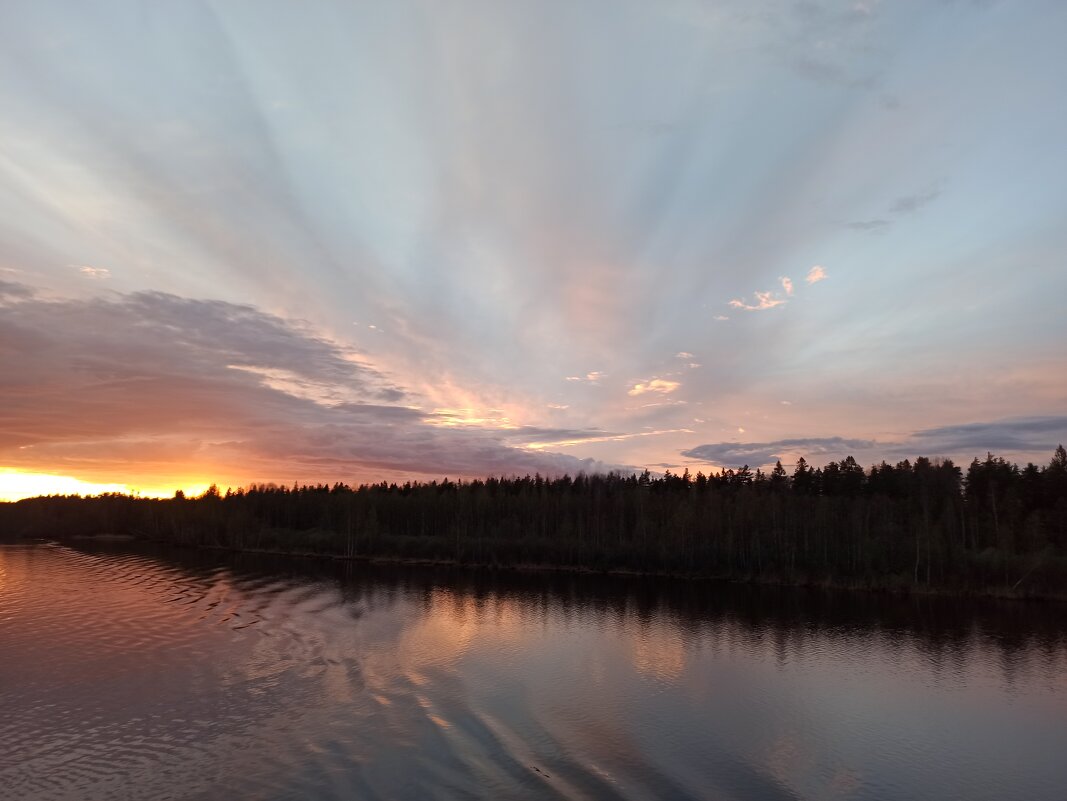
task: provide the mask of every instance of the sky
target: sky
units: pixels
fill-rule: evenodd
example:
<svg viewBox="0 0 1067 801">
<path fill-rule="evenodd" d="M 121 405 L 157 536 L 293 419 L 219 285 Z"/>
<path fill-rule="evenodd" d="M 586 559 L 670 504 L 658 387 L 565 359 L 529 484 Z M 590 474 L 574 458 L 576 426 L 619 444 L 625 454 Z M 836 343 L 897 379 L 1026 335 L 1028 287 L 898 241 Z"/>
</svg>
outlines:
<svg viewBox="0 0 1067 801">
<path fill-rule="evenodd" d="M 863 464 L 928 455 L 968 461 L 987 452 L 1044 464 L 1067 435 L 1067 50 L 1067 3 L 1057 0 L 780 2 L 775 0 L 264 2 L 98 3 L 7 0 L 0 12 L 0 499 L 48 491 L 198 491 L 210 483 L 369 481 L 630 469 L 691 471 L 856 457 Z"/>
</svg>

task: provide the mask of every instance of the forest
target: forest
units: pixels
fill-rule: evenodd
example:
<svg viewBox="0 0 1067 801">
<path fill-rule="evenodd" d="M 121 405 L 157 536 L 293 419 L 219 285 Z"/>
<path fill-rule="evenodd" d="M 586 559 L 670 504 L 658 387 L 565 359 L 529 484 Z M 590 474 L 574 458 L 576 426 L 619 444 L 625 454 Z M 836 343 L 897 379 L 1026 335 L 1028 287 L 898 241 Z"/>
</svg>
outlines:
<svg viewBox="0 0 1067 801">
<path fill-rule="evenodd" d="M 215 487 L 197 498 L 151 499 L 117 494 L 39 497 L 0 505 L 0 531 L 8 537 L 59 539 L 113 533 L 186 546 L 320 555 L 343 558 L 418 560 L 498 567 L 546 567 L 594 571 L 626 571 L 761 582 L 1031 597 L 1067 597 L 1067 451 L 1060 445 L 1047 465 L 1018 465 L 990 454 L 962 469 L 950 460 L 921 458 L 863 468 L 852 456 L 814 469 L 802 458 L 790 473 L 779 462 L 769 473 L 744 467 L 706 474 L 596 474 L 545 478 L 540 475 L 476 480 L 292 486 L 255 485 L 222 493 Z"/>
</svg>

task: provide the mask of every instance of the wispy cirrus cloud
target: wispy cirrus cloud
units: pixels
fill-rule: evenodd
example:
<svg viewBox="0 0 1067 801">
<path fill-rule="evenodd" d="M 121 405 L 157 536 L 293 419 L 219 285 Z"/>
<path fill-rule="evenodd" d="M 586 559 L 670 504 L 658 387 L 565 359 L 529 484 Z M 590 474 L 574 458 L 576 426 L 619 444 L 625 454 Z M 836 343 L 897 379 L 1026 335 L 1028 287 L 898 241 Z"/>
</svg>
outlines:
<svg viewBox="0 0 1067 801">
<path fill-rule="evenodd" d="M 913 214 L 931 203 L 939 197 L 942 193 L 940 186 L 936 186 L 924 191 L 898 197 L 893 203 L 889 210 L 891 214 L 900 215 Z"/>
<path fill-rule="evenodd" d="M 932 203 L 942 195 L 942 185 L 938 184 L 925 190 L 897 197 L 889 207 L 887 216 L 864 220 L 854 221 L 846 223 L 845 227 L 853 230 L 876 233 L 886 230 L 902 217 L 914 214 Z"/>
<path fill-rule="evenodd" d="M 880 231 L 889 227 L 893 223 L 889 220 L 877 218 L 869 220 L 853 221 L 845 224 L 845 227 L 854 230 L 870 232 Z"/>
<path fill-rule="evenodd" d="M 580 431 L 578 437 L 567 437 L 551 440 L 528 439 L 521 442 L 528 448 L 536 450 L 549 447 L 562 447 L 603 442 L 622 442 L 636 439 L 651 438 L 669 434 L 684 433 L 692 433 L 692 429 L 682 428 L 674 429 L 651 430 L 627 433 L 605 433 L 598 435 L 590 431 Z M 617 468 L 622 471 L 631 470 L 634 468 Z"/>
</svg>

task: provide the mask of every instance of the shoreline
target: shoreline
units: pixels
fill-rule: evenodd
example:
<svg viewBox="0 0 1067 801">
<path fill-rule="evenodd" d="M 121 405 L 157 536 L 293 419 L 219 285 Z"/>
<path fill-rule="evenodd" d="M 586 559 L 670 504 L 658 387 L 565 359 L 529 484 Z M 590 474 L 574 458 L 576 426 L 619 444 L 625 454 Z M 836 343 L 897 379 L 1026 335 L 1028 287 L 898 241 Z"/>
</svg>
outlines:
<svg viewBox="0 0 1067 801">
<path fill-rule="evenodd" d="M 1004 588 L 980 590 L 918 585 L 866 584 L 827 580 L 790 580 L 777 576 L 762 576 L 737 577 L 664 571 L 644 571 L 622 568 L 594 568 L 576 565 L 559 565 L 543 563 L 499 564 L 459 561 L 455 559 L 432 559 L 413 557 L 356 554 L 348 555 L 304 551 L 180 543 L 149 538 L 117 535 L 99 535 L 70 539 L 106 543 L 140 542 L 198 551 L 217 551 L 238 554 L 242 553 L 328 562 L 458 569 L 481 573 L 505 572 L 534 574 L 539 573 L 665 579 L 695 583 L 709 583 L 855 592 L 900 597 L 908 596 L 1031 602 L 1036 603 L 1067 604 L 1067 594 L 1023 594 Z"/>
</svg>

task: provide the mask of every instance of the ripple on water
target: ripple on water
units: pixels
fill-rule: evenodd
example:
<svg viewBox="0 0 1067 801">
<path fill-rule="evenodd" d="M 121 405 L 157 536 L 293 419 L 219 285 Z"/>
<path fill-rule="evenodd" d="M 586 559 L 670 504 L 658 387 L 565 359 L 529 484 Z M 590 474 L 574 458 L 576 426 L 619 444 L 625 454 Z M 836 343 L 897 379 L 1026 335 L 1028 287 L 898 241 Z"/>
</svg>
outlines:
<svg viewBox="0 0 1067 801">
<path fill-rule="evenodd" d="M 701 595 L 670 589 L 651 599 L 647 584 L 598 585 L 565 577 L 470 580 L 464 574 L 348 566 L 345 572 L 199 556 L 35 546 L 0 547 L 0 797 L 25 798 L 644 798 L 889 799 L 937 797 L 1058 799 L 1067 781 L 1060 745 L 1067 740 L 1067 659 L 1062 622 L 1039 627 L 1011 612 L 953 617 L 938 605 L 942 630 L 905 607 L 815 603 L 766 604 L 757 592 Z"/>
</svg>

